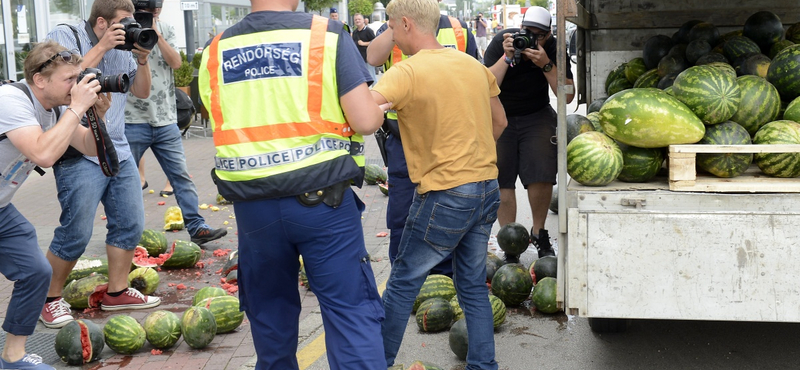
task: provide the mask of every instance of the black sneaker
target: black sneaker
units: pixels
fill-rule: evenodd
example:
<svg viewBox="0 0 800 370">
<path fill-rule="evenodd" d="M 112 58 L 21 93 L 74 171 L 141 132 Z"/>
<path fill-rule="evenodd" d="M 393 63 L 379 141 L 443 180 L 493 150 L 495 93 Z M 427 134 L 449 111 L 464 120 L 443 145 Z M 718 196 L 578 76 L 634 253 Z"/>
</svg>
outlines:
<svg viewBox="0 0 800 370">
<path fill-rule="evenodd" d="M 227 230 L 221 228 L 217 229 L 213 229 L 207 226 L 202 226 L 195 234 L 191 236 L 191 241 L 198 245 L 202 245 L 203 244 L 223 237 L 227 234 Z"/>
<path fill-rule="evenodd" d="M 539 257 L 540 258 L 547 256 L 555 256 L 555 252 L 552 248 L 549 238 L 548 230 L 543 229 L 539 229 L 538 237 L 532 236 L 535 234 L 531 233 L 531 239 L 532 243 L 537 249 Z"/>
</svg>

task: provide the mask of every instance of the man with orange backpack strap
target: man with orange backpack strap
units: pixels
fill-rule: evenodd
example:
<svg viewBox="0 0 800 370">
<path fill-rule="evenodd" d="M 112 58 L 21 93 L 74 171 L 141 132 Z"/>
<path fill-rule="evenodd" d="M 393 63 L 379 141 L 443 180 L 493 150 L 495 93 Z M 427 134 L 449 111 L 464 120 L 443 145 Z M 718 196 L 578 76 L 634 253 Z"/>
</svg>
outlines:
<svg viewBox="0 0 800 370">
<path fill-rule="evenodd" d="M 252 12 L 239 22 L 215 37 L 204 50 L 199 75 L 199 90 L 204 106 L 208 107 L 216 152 L 213 176 L 220 194 L 232 202 L 238 223 L 240 306 L 250 321 L 257 358 L 256 369 L 299 369 L 296 354 L 301 306 L 297 286 L 300 254 L 311 287 L 319 300 L 326 336 L 327 356 L 331 369 L 385 369 L 380 327 L 384 312 L 364 242 L 361 218 L 364 205 L 351 189 L 352 184 L 361 185 L 364 173 L 364 150 L 362 134 L 371 134 L 381 126 L 383 109 L 373 101 L 366 83 L 370 80 L 358 49 L 341 22 L 297 11 L 298 0 L 251 0 Z"/>
<path fill-rule="evenodd" d="M 388 167 L 389 198 L 387 208 L 387 226 L 390 230 L 389 258 L 391 263 L 395 262 L 398 252 L 398 248 L 405 224 L 414 195 L 416 185 L 410 181 L 408 171 L 397 122 L 397 114 L 393 111 L 388 111 L 382 129 L 376 135 L 379 145 L 383 144 L 384 161 Z M 436 37 L 439 43 L 445 47 L 454 48 L 478 59 L 479 58 L 475 40 L 466 23 L 450 16 L 440 15 Z M 407 58 L 393 42 L 393 31 L 384 23 L 376 34 L 376 38 L 371 42 L 367 50 L 367 62 L 374 66 L 384 65 L 387 70 L 394 64 L 398 63 Z M 452 257 L 449 256 L 431 270 L 431 274 L 441 274 L 452 276 Z"/>
</svg>

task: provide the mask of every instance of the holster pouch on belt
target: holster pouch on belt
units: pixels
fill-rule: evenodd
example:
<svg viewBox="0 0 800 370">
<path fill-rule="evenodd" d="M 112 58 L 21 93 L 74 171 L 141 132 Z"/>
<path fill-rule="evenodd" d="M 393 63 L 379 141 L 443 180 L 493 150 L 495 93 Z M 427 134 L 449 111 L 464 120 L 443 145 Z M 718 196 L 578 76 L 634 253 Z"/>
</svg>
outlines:
<svg viewBox="0 0 800 370">
<path fill-rule="evenodd" d="M 388 166 L 388 158 L 385 146 L 386 140 L 388 136 L 388 132 L 381 127 L 374 134 L 384 165 L 384 166 Z"/>
<path fill-rule="evenodd" d="M 336 209 L 342 203 L 344 191 L 350 186 L 350 180 L 347 180 L 328 187 L 298 195 L 296 197 L 299 203 L 308 207 L 313 207 L 321 203 L 323 203 Z"/>
</svg>

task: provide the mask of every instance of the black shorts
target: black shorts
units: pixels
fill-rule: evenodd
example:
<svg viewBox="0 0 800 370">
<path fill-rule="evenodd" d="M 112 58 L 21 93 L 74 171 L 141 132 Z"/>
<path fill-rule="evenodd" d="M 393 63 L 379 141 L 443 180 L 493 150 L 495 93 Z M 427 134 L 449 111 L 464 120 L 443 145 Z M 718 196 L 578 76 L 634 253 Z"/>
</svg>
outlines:
<svg viewBox="0 0 800 370">
<path fill-rule="evenodd" d="M 514 189 L 518 177 L 525 188 L 532 183 L 548 182 L 555 184 L 557 172 L 557 152 L 556 137 L 557 115 L 550 105 L 530 115 L 515 117 L 508 117 L 508 125 L 497 142 L 497 166 L 499 171 L 498 180 L 500 188 L 509 189 Z"/>
</svg>

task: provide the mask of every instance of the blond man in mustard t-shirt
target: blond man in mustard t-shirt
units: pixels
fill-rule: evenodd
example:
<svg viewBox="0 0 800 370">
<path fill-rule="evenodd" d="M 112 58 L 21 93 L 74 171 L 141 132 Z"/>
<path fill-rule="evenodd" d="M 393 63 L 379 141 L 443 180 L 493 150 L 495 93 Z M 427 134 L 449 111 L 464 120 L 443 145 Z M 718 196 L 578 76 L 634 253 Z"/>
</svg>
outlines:
<svg viewBox="0 0 800 370">
<path fill-rule="evenodd" d="M 499 206 L 495 141 L 506 126 L 505 112 L 498 98 L 499 89 L 492 73 L 477 61 L 464 53 L 444 47 L 437 42 L 435 35 L 439 19 L 439 9 L 436 0 L 392 0 L 387 8 L 389 27 L 393 30 L 395 42 L 404 54 L 413 56 L 389 69 L 371 92 L 377 104 L 391 102 L 396 110 L 410 177 L 417 189 L 383 299 L 386 316 L 382 328 L 387 367 L 392 366 L 400 346 L 414 300 L 430 269 L 449 254 L 453 253 L 453 275 L 458 294 L 467 322 L 469 343 L 466 369 L 498 369 L 495 361 L 492 315 L 485 284 L 485 264 L 489 234 Z"/>
</svg>

